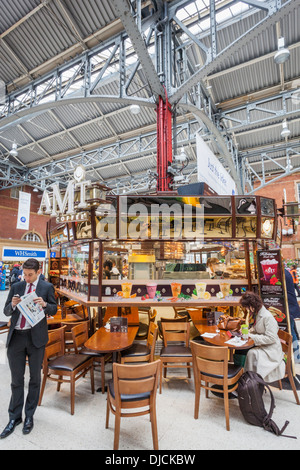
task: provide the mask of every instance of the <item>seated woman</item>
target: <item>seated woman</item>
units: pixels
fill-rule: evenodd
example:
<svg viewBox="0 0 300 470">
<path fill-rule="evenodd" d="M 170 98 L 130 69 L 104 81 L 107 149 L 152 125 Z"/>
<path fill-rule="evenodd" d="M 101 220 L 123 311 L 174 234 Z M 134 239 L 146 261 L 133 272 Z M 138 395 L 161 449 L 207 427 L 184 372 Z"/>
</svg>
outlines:
<svg viewBox="0 0 300 470">
<path fill-rule="evenodd" d="M 274 317 L 263 305 L 261 298 L 256 294 L 252 292 L 247 292 L 241 297 L 240 304 L 250 315 L 254 321 L 253 325 L 249 331 L 249 335 L 253 340 L 255 344 L 254 348 L 249 350 L 247 354 L 244 370 L 252 371 L 258 373 L 268 383 L 282 379 L 285 374 L 285 367 L 284 356 L 278 334 L 279 327 Z"/>
</svg>

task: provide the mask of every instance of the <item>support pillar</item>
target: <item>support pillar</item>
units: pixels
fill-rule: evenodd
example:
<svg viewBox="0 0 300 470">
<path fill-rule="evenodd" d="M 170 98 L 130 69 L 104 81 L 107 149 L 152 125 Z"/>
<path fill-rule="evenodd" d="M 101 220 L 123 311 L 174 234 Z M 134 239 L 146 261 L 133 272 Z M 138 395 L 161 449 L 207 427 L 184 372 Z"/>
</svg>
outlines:
<svg viewBox="0 0 300 470">
<path fill-rule="evenodd" d="M 157 181 L 157 192 L 161 192 L 170 191 L 171 175 L 167 174 L 168 167 L 172 162 L 172 115 L 171 106 L 166 98 L 165 103 L 160 95 L 157 107 L 157 172 L 158 176 Z"/>
</svg>

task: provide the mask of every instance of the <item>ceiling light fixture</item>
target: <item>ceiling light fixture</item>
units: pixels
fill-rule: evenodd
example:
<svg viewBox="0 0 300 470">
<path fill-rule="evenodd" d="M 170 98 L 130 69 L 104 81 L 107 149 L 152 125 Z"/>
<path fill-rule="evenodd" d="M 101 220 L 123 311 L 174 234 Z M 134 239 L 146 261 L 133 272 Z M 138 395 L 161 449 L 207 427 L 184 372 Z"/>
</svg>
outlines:
<svg viewBox="0 0 300 470">
<path fill-rule="evenodd" d="M 14 141 L 12 145 L 12 149 L 9 152 L 9 153 L 11 156 L 16 157 L 18 156 L 17 143 Z"/>
<path fill-rule="evenodd" d="M 38 192 L 38 188 L 36 187 L 34 187 L 33 192 Z"/>
<path fill-rule="evenodd" d="M 290 56 L 290 53 L 288 49 L 286 47 L 285 49 L 284 41 L 284 37 L 280 37 L 278 40 L 278 50 L 275 55 L 274 58 L 275 63 L 278 64 L 282 64 L 288 60 Z"/>
<path fill-rule="evenodd" d="M 282 127 L 281 136 L 282 138 L 286 138 L 290 136 L 291 132 L 288 128 L 286 120 L 285 119 L 282 123 Z"/>
<path fill-rule="evenodd" d="M 139 114 L 141 110 L 139 105 L 133 104 L 130 107 L 130 109 L 131 113 L 137 115 L 135 114 Z"/>
</svg>

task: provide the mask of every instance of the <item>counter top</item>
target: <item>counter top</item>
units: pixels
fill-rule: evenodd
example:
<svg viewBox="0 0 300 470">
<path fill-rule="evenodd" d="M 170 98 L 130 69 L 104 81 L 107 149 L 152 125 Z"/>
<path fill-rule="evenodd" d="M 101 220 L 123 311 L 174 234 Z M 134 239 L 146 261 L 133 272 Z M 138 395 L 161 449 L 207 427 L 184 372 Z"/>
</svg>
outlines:
<svg viewBox="0 0 300 470">
<path fill-rule="evenodd" d="M 95 301 L 88 301 L 78 295 L 60 289 L 56 289 L 56 292 L 88 307 L 104 307 L 108 306 L 113 307 L 131 306 L 142 307 L 157 307 L 176 306 L 193 307 L 191 306 L 200 307 L 220 307 L 237 306 L 239 305 L 240 297 L 234 296 L 230 299 L 219 299 L 214 296 L 209 299 L 194 299 L 192 298 L 188 300 L 184 299 L 179 299 L 176 301 L 171 301 L 171 298 L 167 297 L 160 301 L 153 299 L 149 299 L 143 300 L 139 297 L 125 299 L 119 296 L 116 300 L 114 297 L 103 297 L 101 302 Z"/>
</svg>

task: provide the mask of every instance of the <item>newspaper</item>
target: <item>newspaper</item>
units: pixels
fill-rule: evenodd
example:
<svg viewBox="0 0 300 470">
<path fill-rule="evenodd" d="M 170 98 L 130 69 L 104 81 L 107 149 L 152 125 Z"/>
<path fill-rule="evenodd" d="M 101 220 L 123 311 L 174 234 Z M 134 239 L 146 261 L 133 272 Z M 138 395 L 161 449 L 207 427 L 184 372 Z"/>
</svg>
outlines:
<svg viewBox="0 0 300 470">
<path fill-rule="evenodd" d="M 33 327 L 38 323 L 44 318 L 45 318 L 45 314 L 43 308 L 38 304 L 33 301 L 38 297 L 35 292 L 33 292 L 28 294 L 21 297 L 21 302 L 17 306 L 20 311 L 32 327 Z"/>
<path fill-rule="evenodd" d="M 247 341 L 246 341 L 242 339 L 237 337 L 234 337 L 224 343 L 231 345 L 232 346 L 243 346 L 245 345 Z"/>
</svg>

